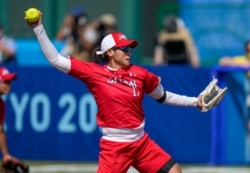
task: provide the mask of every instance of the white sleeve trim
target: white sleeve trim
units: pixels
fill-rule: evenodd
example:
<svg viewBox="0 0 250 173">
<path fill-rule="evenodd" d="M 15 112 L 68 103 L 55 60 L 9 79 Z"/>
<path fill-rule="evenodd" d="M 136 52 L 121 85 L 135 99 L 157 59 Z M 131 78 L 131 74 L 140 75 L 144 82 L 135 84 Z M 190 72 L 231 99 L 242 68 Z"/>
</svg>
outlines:
<svg viewBox="0 0 250 173">
<path fill-rule="evenodd" d="M 181 95 L 168 91 L 164 91 L 163 87 L 160 83 L 149 95 L 150 96 L 157 100 L 161 98 L 164 94 L 164 92 L 166 92 L 166 98 L 164 102 L 162 103 L 166 104 L 178 106 L 189 106 L 196 107 L 198 102 L 198 98 L 196 97 L 190 97 L 183 95 Z"/>
<path fill-rule="evenodd" d="M 190 97 L 183 95 L 176 94 L 168 91 L 164 91 L 166 92 L 166 99 L 163 103 L 172 105 L 181 106 L 189 106 L 196 107 L 198 102 L 198 98 L 196 97 Z"/>
<path fill-rule="evenodd" d="M 45 30 L 42 24 L 37 26 L 33 29 L 33 30 L 39 42 L 41 48 L 46 58 L 52 66 L 65 73 L 67 73 L 69 72 L 71 67 L 71 63 L 70 59 L 63 56 L 58 52 L 52 43 L 49 39 Z"/>
</svg>

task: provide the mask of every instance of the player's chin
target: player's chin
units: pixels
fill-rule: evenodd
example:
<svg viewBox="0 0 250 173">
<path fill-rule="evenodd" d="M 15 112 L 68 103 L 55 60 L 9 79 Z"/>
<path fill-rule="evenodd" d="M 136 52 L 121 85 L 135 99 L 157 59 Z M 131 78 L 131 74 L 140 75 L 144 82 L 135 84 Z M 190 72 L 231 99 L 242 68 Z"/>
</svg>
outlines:
<svg viewBox="0 0 250 173">
<path fill-rule="evenodd" d="M 125 60 L 123 63 L 123 67 L 128 67 L 130 64 L 130 60 Z"/>
</svg>

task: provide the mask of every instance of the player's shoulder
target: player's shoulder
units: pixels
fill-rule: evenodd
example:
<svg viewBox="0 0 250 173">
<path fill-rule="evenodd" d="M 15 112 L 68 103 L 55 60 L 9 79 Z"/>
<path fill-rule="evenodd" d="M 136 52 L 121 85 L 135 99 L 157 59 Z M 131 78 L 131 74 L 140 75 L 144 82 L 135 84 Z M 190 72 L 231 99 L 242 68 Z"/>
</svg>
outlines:
<svg viewBox="0 0 250 173">
<path fill-rule="evenodd" d="M 134 70 L 138 72 L 147 72 L 148 70 L 144 67 L 132 64 L 130 66 L 130 70 Z"/>
<path fill-rule="evenodd" d="M 71 56 L 67 57 L 72 61 L 70 62 L 78 65 L 82 65 L 96 67 L 100 67 L 101 65 L 97 63 L 90 61 L 84 61 L 78 58 Z"/>
<path fill-rule="evenodd" d="M 146 68 L 142 66 L 135 65 L 131 65 L 129 71 L 130 72 L 131 72 L 138 75 L 142 77 L 145 77 L 149 75 L 149 74 L 153 74 L 151 73 L 150 72 L 147 68 Z"/>
</svg>

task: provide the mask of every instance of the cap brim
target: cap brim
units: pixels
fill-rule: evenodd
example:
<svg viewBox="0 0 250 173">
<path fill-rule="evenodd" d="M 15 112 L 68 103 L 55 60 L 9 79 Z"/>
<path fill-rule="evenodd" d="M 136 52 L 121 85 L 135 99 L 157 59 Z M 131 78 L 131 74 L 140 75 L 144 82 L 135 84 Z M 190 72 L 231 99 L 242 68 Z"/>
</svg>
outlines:
<svg viewBox="0 0 250 173">
<path fill-rule="evenodd" d="M 4 75 L 4 77 L 2 78 L 4 82 L 9 81 L 11 81 L 17 78 L 17 74 L 13 73 L 9 73 L 9 74 Z"/>
<path fill-rule="evenodd" d="M 133 48 L 135 48 L 138 44 L 139 43 L 135 40 L 124 40 L 120 41 L 117 45 L 116 43 L 116 47 L 120 47 L 127 46 Z"/>
</svg>

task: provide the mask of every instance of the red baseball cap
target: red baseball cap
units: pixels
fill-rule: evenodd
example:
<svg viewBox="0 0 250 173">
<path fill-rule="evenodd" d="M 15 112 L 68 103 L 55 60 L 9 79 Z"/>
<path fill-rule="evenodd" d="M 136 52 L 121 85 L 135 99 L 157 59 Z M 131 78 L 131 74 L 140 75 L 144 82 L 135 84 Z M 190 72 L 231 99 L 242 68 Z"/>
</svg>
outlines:
<svg viewBox="0 0 250 173">
<path fill-rule="evenodd" d="M 113 47 L 122 47 L 127 46 L 133 48 L 137 46 L 138 44 L 139 43 L 135 40 L 128 40 L 124 34 L 120 32 L 113 32 L 104 37 L 101 43 L 101 50 L 96 52 L 98 56 L 99 55 L 104 54 L 107 50 L 112 48 Z"/>
<path fill-rule="evenodd" d="M 0 67 L 0 82 L 4 82 L 11 81 L 17 78 L 17 74 L 15 73 L 10 73 L 8 69 L 4 67 Z"/>
</svg>

